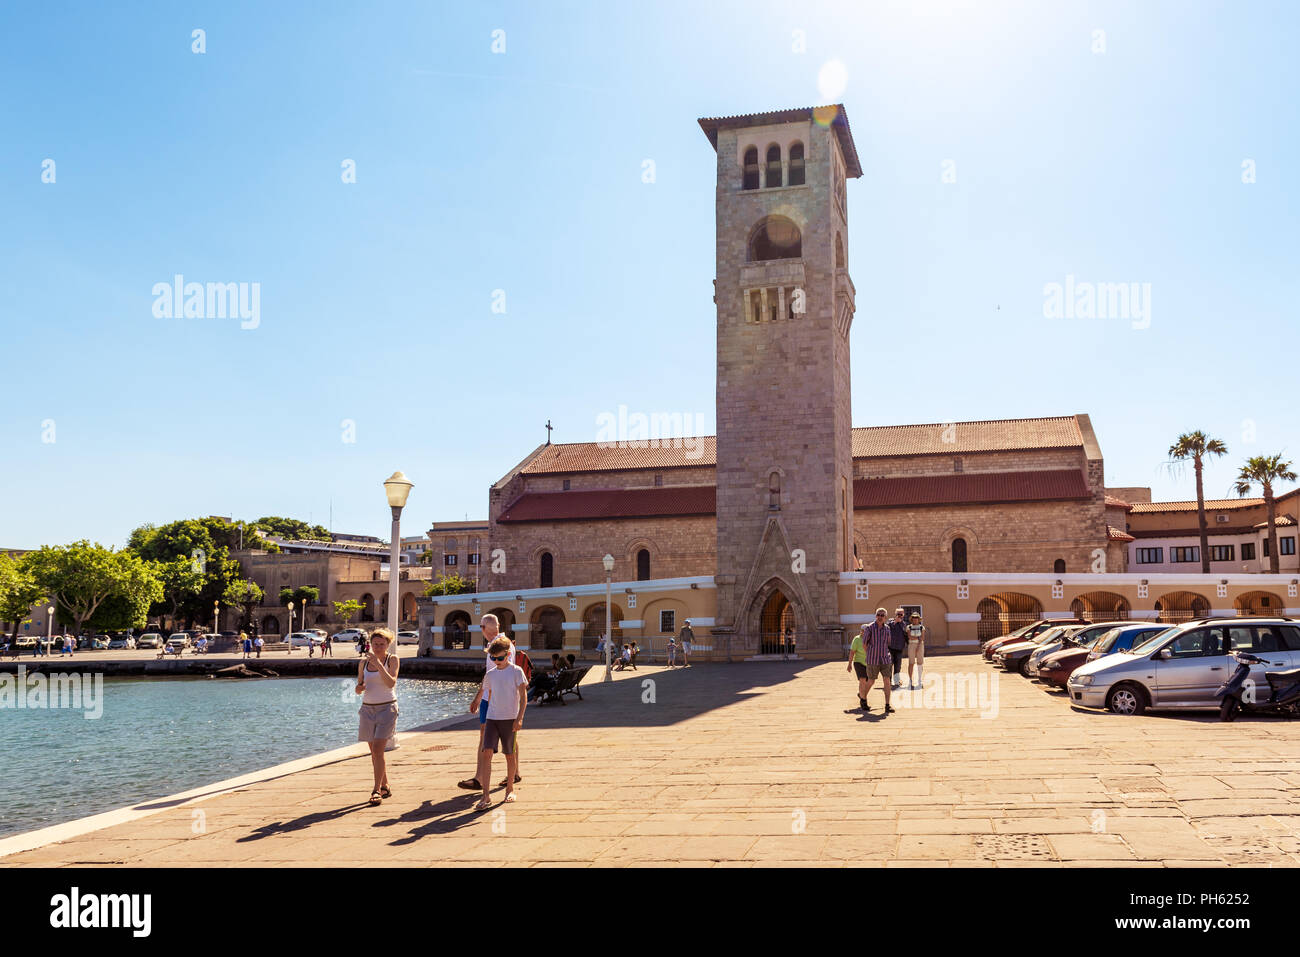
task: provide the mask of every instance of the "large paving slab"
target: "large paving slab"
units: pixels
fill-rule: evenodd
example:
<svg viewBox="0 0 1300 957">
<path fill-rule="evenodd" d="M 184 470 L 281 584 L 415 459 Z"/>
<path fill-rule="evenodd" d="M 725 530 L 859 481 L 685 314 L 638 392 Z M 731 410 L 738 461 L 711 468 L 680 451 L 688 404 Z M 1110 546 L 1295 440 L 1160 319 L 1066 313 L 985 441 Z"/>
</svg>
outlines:
<svg viewBox="0 0 1300 957">
<path fill-rule="evenodd" d="M 454 786 L 473 771 L 477 723 L 403 734 L 402 748 L 389 754 L 393 799 L 369 807 L 370 765 L 359 745 L 309 767 L 182 800 L 150 802 L 158 811 L 1 858 L 3 865 L 271 866 L 277 864 L 443 866 L 559 865 L 826 866 L 1296 865 L 1300 860 L 1300 724 L 1255 716 L 1222 725 L 1212 713 L 1124 717 L 1072 709 L 1062 695 L 1013 675 L 995 675 L 975 654 L 931 659 L 925 692 L 896 692 L 897 713 L 885 717 L 881 692 L 874 690 L 869 714 L 855 711 L 856 685 L 841 663 L 771 662 L 665 670 L 654 666 L 584 689 L 585 700 L 529 710 L 521 741 L 519 801 L 475 812 L 475 796 Z M 957 699 L 957 682 L 985 693 Z M 504 776 L 499 756 L 493 778 Z"/>
</svg>

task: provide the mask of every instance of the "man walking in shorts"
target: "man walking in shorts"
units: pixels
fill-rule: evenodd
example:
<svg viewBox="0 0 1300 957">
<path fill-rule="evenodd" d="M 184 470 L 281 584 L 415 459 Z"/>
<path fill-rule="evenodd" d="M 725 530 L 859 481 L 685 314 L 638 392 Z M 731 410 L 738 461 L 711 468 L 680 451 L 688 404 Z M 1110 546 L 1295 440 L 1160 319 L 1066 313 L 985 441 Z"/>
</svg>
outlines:
<svg viewBox="0 0 1300 957">
<path fill-rule="evenodd" d="M 891 677 L 893 661 L 889 649 L 890 628 L 887 622 L 887 611 L 883 608 L 877 608 L 874 622 L 868 625 L 863 634 L 863 642 L 865 655 L 866 683 L 863 695 L 864 701 L 877 678 L 880 679 L 885 698 L 885 714 L 894 713 L 891 703 Z"/>
<path fill-rule="evenodd" d="M 899 689 L 901 685 L 902 660 L 908 644 L 907 626 L 904 620 L 904 608 L 895 608 L 895 617 L 889 624 L 890 633 L 889 648 L 893 668 L 892 675 L 892 685 L 893 689 Z"/>
</svg>

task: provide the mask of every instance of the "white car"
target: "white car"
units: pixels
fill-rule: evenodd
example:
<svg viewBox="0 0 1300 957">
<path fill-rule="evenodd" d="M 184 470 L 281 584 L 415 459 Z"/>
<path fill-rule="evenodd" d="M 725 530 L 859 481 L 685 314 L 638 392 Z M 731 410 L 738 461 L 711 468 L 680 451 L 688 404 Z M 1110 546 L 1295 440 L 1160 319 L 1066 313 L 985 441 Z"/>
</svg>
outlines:
<svg viewBox="0 0 1300 957">
<path fill-rule="evenodd" d="M 420 640 L 418 631 L 398 631 L 396 637 L 396 641 L 398 645 L 418 645 Z"/>
<path fill-rule="evenodd" d="M 144 648 L 157 649 L 162 645 L 163 641 L 161 634 L 157 633 L 144 633 L 136 639 L 134 647 L 138 649 L 146 649 Z"/>
<path fill-rule="evenodd" d="M 291 633 L 288 637 L 290 648 L 307 647 L 319 647 L 322 643 L 322 639 L 313 632 L 307 631 Z"/>
<path fill-rule="evenodd" d="M 183 648 L 188 648 L 192 647 L 192 640 L 189 634 L 185 632 L 173 633 L 169 638 L 167 643 L 170 647 L 179 643 Z"/>
<path fill-rule="evenodd" d="M 335 633 L 332 637 L 332 642 L 344 642 L 355 643 L 365 637 L 365 633 L 358 629 L 347 629 Z"/>
<path fill-rule="evenodd" d="M 108 643 L 109 650 L 135 650 L 137 646 L 135 639 L 131 637 L 111 639 Z"/>
</svg>

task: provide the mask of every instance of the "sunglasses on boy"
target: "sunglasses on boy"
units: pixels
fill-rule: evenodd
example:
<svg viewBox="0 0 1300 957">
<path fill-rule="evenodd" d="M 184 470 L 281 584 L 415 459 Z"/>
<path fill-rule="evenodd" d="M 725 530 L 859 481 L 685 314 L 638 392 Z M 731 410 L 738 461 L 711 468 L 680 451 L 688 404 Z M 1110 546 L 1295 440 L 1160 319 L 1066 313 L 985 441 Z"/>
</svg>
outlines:
<svg viewBox="0 0 1300 957">
<path fill-rule="evenodd" d="M 490 656 L 492 661 L 496 661 L 497 662 L 506 660 L 508 657 L 508 655 L 504 655 L 500 656 Z"/>
</svg>

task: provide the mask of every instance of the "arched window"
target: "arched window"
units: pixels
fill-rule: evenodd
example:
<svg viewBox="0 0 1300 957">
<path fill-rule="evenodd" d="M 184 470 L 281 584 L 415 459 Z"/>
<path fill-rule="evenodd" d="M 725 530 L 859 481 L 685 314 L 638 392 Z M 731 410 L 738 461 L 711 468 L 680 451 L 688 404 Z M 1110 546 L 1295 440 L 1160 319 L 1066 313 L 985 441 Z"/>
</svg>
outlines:
<svg viewBox="0 0 1300 957">
<path fill-rule="evenodd" d="M 646 549 L 642 549 L 638 551 L 636 558 L 637 572 L 637 580 L 650 580 L 650 552 Z"/>
<path fill-rule="evenodd" d="M 965 539 L 960 537 L 954 539 L 951 544 L 952 562 L 952 572 L 967 572 L 967 543 Z"/>
<path fill-rule="evenodd" d="M 546 552 L 542 554 L 540 561 L 540 587 L 545 588 L 553 587 L 553 557 L 551 553 Z"/>
<path fill-rule="evenodd" d="M 1053 571 L 1057 574 L 1063 574 L 1066 570 L 1066 564 L 1064 559 L 1057 559 L 1054 563 Z"/>
<path fill-rule="evenodd" d="M 805 184 L 804 146 L 800 141 L 791 145 L 789 153 L 789 185 L 793 186 Z"/>
<path fill-rule="evenodd" d="M 769 510 L 780 510 L 780 504 L 781 482 L 779 472 L 773 470 L 769 476 Z"/>
<path fill-rule="evenodd" d="M 802 252 L 800 231 L 793 221 L 781 216 L 773 216 L 764 220 L 753 233 L 749 246 L 748 260 L 752 262 L 796 258 L 801 258 Z"/>
<path fill-rule="evenodd" d="M 772 145 L 767 149 L 766 166 L 766 178 L 765 185 L 769 188 L 782 186 L 781 155 L 780 146 Z"/>
<path fill-rule="evenodd" d="M 758 189 L 760 184 L 758 154 L 756 147 L 750 147 L 744 152 L 742 189 L 747 190 Z"/>
</svg>

